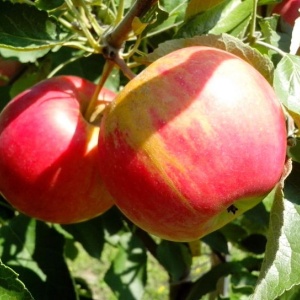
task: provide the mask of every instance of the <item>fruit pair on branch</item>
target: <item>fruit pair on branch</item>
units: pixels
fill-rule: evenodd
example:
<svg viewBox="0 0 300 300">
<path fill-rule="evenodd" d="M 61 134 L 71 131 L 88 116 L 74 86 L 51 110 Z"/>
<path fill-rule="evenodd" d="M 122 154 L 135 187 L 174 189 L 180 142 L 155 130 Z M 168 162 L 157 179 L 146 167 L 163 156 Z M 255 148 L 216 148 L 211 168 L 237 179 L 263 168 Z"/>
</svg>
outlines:
<svg viewBox="0 0 300 300">
<path fill-rule="evenodd" d="M 103 88 L 97 101 L 99 105 L 106 101 L 111 101 L 102 118 L 94 125 L 84 118 L 86 108 L 97 86 L 81 78 L 66 76 L 48 79 L 24 92 L 11 101 L 0 115 L 0 191 L 9 202 L 22 212 L 42 220 L 61 223 L 79 222 L 99 215 L 115 204 L 131 221 L 145 230 L 166 239 L 181 241 L 194 240 L 221 227 L 260 202 L 280 182 L 286 159 L 287 136 L 286 121 L 282 108 L 272 88 L 265 78 L 249 64 L 232 54 L 215 48 L 194 46 L 177 50 L 155 61 L 128 83 L 116 97 Z"/>
</svg>

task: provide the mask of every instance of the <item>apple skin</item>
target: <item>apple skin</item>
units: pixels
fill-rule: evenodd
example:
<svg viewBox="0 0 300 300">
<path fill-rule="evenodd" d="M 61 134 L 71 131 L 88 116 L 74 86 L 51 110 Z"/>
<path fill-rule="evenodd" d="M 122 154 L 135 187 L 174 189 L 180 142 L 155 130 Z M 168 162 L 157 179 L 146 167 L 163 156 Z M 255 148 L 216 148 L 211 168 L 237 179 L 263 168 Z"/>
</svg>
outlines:
<svg viewBox="0 0 300 300">
<path fill-rule="evenodd" d="M 102 120 L 99 138 L 99 169 L 102 177 L 118 208 L 135 224 L 150 233 L 165 239 L 176 241 L 193 241 L 221 227 L 260 202 L 276 185 L 281 177 L 286 157 L 286 134 L 285 116 L 272 88 L 262 75 L 246 62 L 227 52 L 213 48 L 195 46 L 177 50 L 155 61 L 126 85 L 112 103 L 109 111 Z"/>
<path fill-rule="evenodd" d="M 1 57 L 0 58 L 0 87 L 2 86 L 6 86 L 15 76 L 19 74 L 24 67 L 24 65 L 18 61 L 10 59 L 5 59 Z"/>
<path fill-rule="evenodd" d="M 279 14 L 286 23 L 293 27 L 295 22 L 296 18 L 300 16 L 299 12 L 300 6 L 300 0 L 283 0 L 283 1 L 276 5 L 275 6 L 272 11 L 274 13 Z"/>
<path fill-rule="evenodd" d="M 15 97 L 3 110 L 0 116 L 0 191 L 6 199 L 19 211 L 29 216 L 45 221 L 57 223 L 74 223 L 86 220 L 101 214 L 110 208 L 113 204 L 113 200 L 105 188 L 98 172 L 97 144 L 100 125 L 93 125 L 86 121 L 82 113 L 85 109 L 95 90 L 96 85 L 84 79 L 73 76 L 59 76 L 43 81 Z M 98 99 L 112 100 L 116 95 L 112 92 L 103 88 Z"/>
</svg>

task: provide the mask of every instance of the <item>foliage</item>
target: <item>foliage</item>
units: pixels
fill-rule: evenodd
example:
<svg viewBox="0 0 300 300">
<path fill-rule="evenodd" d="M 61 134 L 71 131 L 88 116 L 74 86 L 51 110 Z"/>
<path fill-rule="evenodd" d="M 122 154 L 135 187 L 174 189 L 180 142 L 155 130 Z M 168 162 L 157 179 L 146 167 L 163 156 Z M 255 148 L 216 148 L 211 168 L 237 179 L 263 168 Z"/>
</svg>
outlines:
<svg viewBox="0 0 300 300">
<path fill-rule="evenodd" d="M 115 208 L 92 220 L 72 225 L 49 224 L 29 218 L 15 211 L 5 200 L 1 198 L 0 255 L 0 299 L 165 299 L 242 299 L 298 299 L 300 292 L 300 238 L 298 230 L 300 226 L 300 147 L 290 149 L 292 169 L 284 184 L 283 190 L 276 189 L 261 203 L 233 222 L 200 240 L 189 243 L 176 243 L 158 239 L 135 227 Z M 294 53 L 289 53 L 291 44 L 294 50 L 299 26 L 287 31 L 280 24 L 280 17 L 271 14 L 271 9 L 277 0 L 226 0 L 204 1 L 199 0 L 181 1 L 174 0 L 144 1 L 150 6 L 126 19 L 134 6 L 134 1 L 36 0 L 5 1 L 0 0 L 0 53 L 3 58 L 19 60 L 25 68 L 5 86 L 0 87 L 0 110 L 4 107 L 15 95 L 46 78 L 62 74 L 78 75 L 100 84 L 104 84 L 104 77 L 109 75 L 104 85 L 118 92 L 127 82 L 132 74 L 140 72 L 146 65 L 173 50 L 191 45 L 202 45 L 216 47 L 234 53 L 247 61 L 263 74 L 273 86 L 283 105 L 293 118 L 296 124 L 300 126 L 300 58 Z M 116 29 L 112 38 L 117 49 L 124 45 L 121 52 L 116 52 L 106 44 L 107 34 L 111 28 Z M 112 62 L 118 65 L 110 74 L 105 74 L 105 66 Z M 84 254 L 88 266 L 82 265 L 77 260 Z M 96 275 L 96 283 L 92 284 L 87 274 Z M 127 20 L 126 26 L 119 26 L 121 20 Z"/>
</svg>

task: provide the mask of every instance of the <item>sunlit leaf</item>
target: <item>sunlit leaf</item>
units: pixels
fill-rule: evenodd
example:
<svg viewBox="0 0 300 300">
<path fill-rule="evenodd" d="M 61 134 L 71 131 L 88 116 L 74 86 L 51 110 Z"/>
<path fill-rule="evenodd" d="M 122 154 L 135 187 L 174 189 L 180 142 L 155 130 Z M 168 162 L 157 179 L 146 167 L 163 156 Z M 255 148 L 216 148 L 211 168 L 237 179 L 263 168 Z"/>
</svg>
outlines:
<svg viewBox="0 0 300 300">
<path fill-rule="evenodd" d="M 300 125 L 300 97 L 299 99 L 300 91 L 300 56 L 288 55 L 284 56 L 278 64 L 275 70 L 274 77 L 274 86 L 275 90 L 281 101 L 285 106 L 293 115 L 298 126 Z"/>
<path fill-rule="evenodd" d="M 244 21 L 250 17 L 253 7 L 253 0 L 247 0 L 243 1 L 239 0 L 225 0 L 216 5 L 206 11 L 202 12 L 190 19 L 186 21 L 182 27 L 178 30 L 177 37 L 192 37 L 196 35 L 200 35 L 208 33 L 219 34 L 224 33 L 228 33 L 232 31 Z"/>
<path fill-rule="evenodd" d="M 252 300 L 265 299 L 275 299 L 294 286 L 300 283 L 300 276 L 299 272 L 300 264 L 300 234 L 299 230 L 294 230 L 300 227 L 300 213 L 299 198 L 299 193 L 294 190 L 297 188 L 296 182 L 299 186 L 299 168 L 293 170 L 291 174 L 286 181 L 285 186 L 285 196 L 288 200 L 283 199 L 279 192 L 274 203 L 271 212 L 269 233 L 265 256 L 257 285 L 251 298 Z"/>
<path fill-rule="evenodd" d="M 137 237 L 128 233 L 122 235 L 118 248 L 118 252 L 105 276 L 105 281 L 119 300 L 133 300 L 140 299 L 143 294 L 146 281 L 146 264 L 147 258 L 145 249 Z"/>
</svg>

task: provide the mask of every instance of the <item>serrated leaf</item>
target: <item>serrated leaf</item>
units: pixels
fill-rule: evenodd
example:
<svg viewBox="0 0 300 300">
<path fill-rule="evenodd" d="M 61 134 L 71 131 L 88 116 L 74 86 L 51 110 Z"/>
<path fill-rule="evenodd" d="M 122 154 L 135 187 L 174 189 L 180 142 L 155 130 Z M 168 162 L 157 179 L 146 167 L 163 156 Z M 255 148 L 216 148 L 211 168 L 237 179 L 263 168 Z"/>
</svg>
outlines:
<svg viewBox="0 0 300 300">
<path fill-rule="evenodd" d="M 49 49 L 55 46 L 64 44 L 61 38 L 61 33 L 55 19 L 48 17 L 47 13 L 39 10 L 33 6 L 21 4 L 13 4 L 9 2 L 1 2 L 0 17 L 0 47 L 17 50 L 34 50 Z"/>
<path fill-rule="evenodd" d="M 0 56 L 7 58 L 16 58 L 22 63 L 33 63 L 37 61 L 37 59 L 42 57 L 49 52 L 50 49 L 46 48 L 47 49 L 32 50 L 30 51 L 16 50 L 5 48 L 0 48 Z"/>
<path fill-rule="evenodd" d="M 104 278 L 105 282 L 109 285 L 111 289 L 119 300 L 132 300 L 141 299 L 146 282 L 146 267 L 147 257 L 145 249 L 138 238 L 130 233 L 128 232 L 121 236 L 118 252 Z"/>
<path fill-rule="evenodd" d="M 252 300 L 269 299 L 275 299 L 291 288 L 295 285 L 300 283 L 300 276 L 299 272 L 300 262 L 300 249 L 299 245 L 300 239 L 300 234 L 299 230 L 294 230 L 300 227 L 300 206 L 291 202 L 291 201 L 283 199 L 282 194 L 278 192 L 271 211 L 270 220 L 270 226 L 267 245 L 264 259 L 258 282 L 254 292 L 250 299 Z M 288 178 L 285 189 L 290 189 L 289 178 Z"/>
<path fill-rule="evenodd" d="M 280 49 L 284 51 L 289 52 L 290 38 L 290 36 L 285 33 L 280 33 L 282 32 L 277 31 L 278 23 L 278 16 L 273 16 L 271 17 L 259 20 L 259 24 L 261 29 L 262 37 L 263 41 L 267 43 Z M 267 51 L 269 56 L 274 55 L 278 55 L 278 53 L 272 49 L 268 49 Z"/>
<path fill-rule="evenodd" d="M 171 52 L 185 47 L 196 46 L 201 46 L 214 47 L 231 53 L 241 58 L 246 61 L 259 71 L 269 82 L 272 82 L 273 76 L 273 64 L 267 57 L 263 55 L 255 49 L 243 43 L 242 41 L 227 34 L 222 34 L 220 35 L 210 35 L 198 36 L 191 38 L 170 40 L 160 44 L 154 51 L 146 56 L 137 59 L 140 63 L 148 64 L 167 54 Z"/>
<path fill-rule="evenodd" d="M 284 105 L 292 114 L 298 126 L 300 125 L 300 97 L 299 99 L 300 91 L 300 57 L 288 54 L 283 57 L 278 64 L 275 70 L 274 75 L 274 88 L 279 98 Z"/>
<path fill-rule="evenodd" d="M 33 298 L 30 293 L 25 286 L 18 278 L 18 274 L 13 271 L 12 269 L 5 265 L 0 261 L 0 300 L 33 300 Z"/>
<path fill-rule="evenodd" d="M 299 300 L 300 298 L 300 285 L 297 285 L 295 286 L 291 289 L 287 291 L 277 299 L 275 300 Z"/>
</svg>

